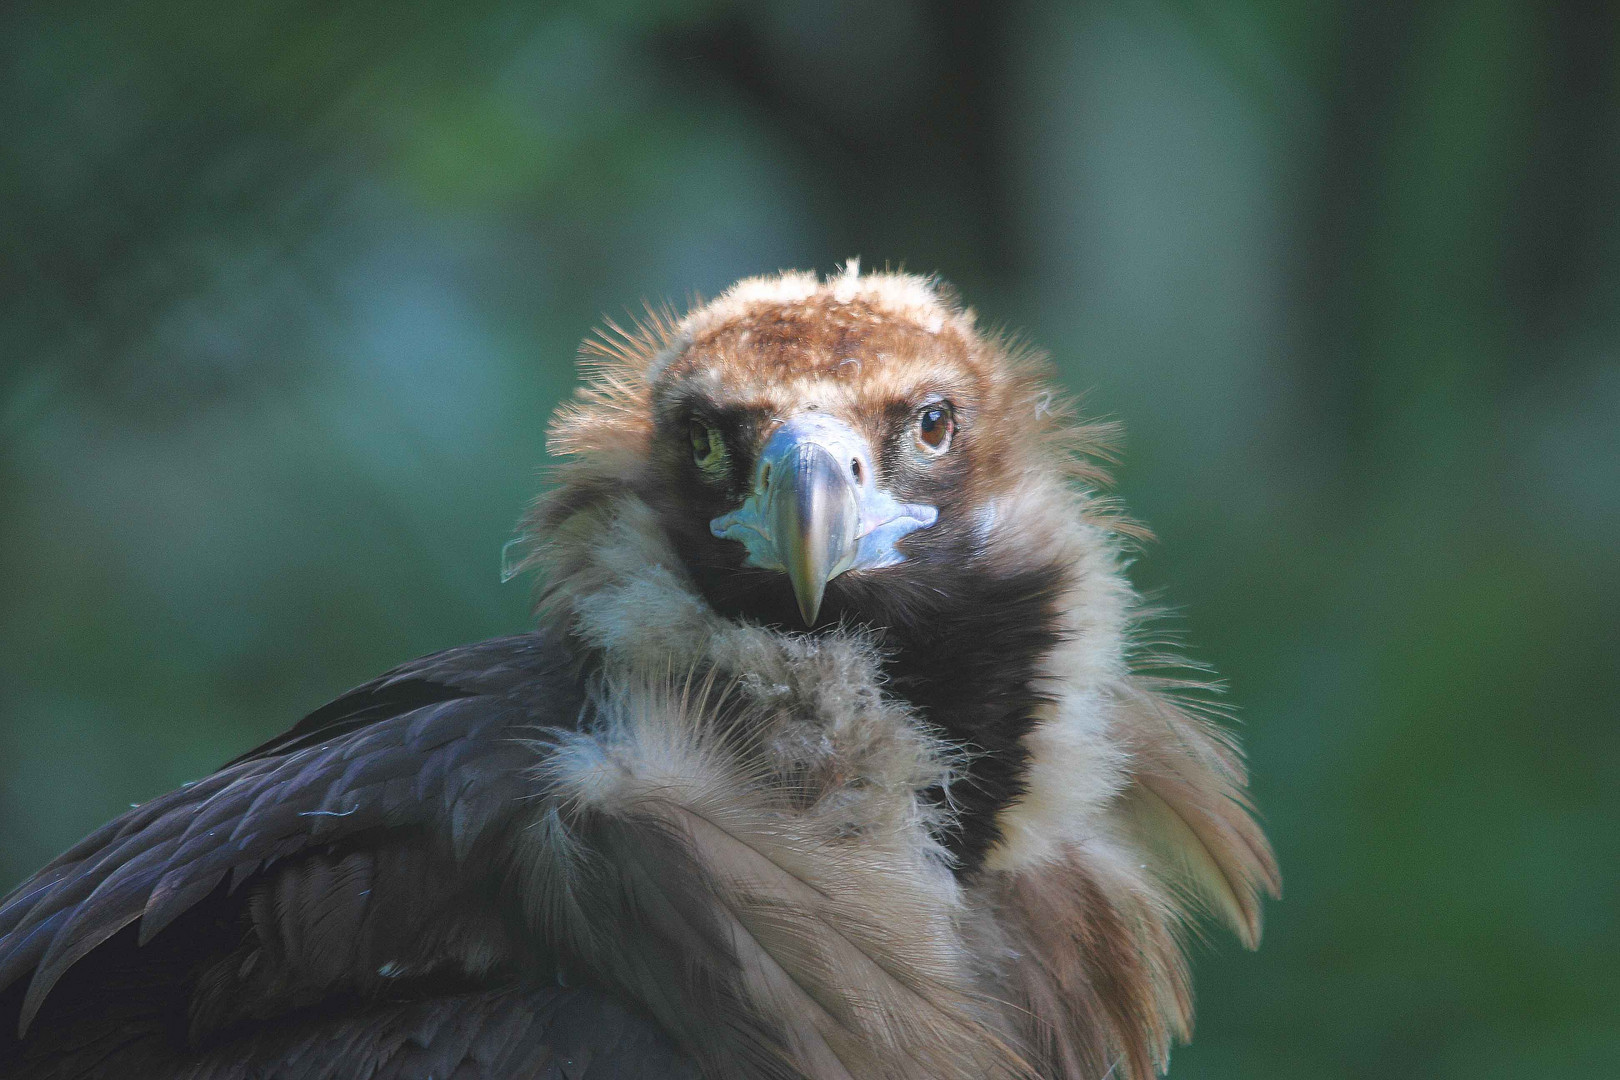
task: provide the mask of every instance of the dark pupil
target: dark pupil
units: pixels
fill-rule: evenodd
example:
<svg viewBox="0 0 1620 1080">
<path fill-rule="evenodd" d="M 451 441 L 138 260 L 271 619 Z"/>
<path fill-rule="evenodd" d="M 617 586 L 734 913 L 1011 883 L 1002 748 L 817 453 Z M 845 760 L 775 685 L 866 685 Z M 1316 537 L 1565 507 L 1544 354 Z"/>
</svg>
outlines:
<svg viewBox="0 0 1620 1080">
<path fill-rule="evenodd" d="M 925 433 L 932 433 L 934 429 L 942 419 L 942 411 L 938 409 L 929 409 L 924 414 L 922 428 Z"/>
<path fill-rule="evenodd" d="M 706 425 L 695 423 L 690 428 L 690 436 L 695 455 L 700 460 L 707 459 L 711 452 L 711 439 L 709 430 Z"/>
</svg>

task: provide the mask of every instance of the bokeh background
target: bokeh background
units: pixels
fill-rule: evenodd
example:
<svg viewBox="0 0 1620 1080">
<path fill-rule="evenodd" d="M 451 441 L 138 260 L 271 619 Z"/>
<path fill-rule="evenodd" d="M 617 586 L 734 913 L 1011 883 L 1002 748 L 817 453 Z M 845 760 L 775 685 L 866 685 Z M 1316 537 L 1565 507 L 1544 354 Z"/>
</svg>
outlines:
<svg viewBox="0 0 1620 1080">
<path fill-rule="evenodd" d="M 546 413 L 571 388 L 574 345 L 605 315 L 716 292 L 741 275 L 862 259 L 944 274 L 993 322 L 1021 328 L 1053 352 L 1068 386 L 1129 430 L 1118 489 L 1159 534 L 1133 572 L 1180 610 L 1184 635 L 1229 681 L 1287 884 L 1256 955 L 1217 935 L 1198 954 L 1201 1030 L 1173 1062 L 1174 1078 L 1611 1077 L 1620 1052 L 1620 20 L 1614 7 L 1555 0 L 1327 3 L 1173 0 L 1063 5 L 821 0 L 802 2 L 76 3 L 5 4 L 0 46 L 0 890 L 127 805 L 206 772 L 350 685 L 419 653 L 526 626 L 526 587 L 498 582 L 499 550 L 538 483 Z"/>
</svg>

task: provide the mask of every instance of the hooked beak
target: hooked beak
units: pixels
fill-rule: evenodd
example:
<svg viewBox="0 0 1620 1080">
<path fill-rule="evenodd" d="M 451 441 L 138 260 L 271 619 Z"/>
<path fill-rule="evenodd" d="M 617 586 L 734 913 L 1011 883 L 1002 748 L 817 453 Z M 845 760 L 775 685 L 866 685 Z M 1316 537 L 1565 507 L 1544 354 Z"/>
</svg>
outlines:
<svg viewBox="0 0 1620 1080">
<path fill-rule="evenodd" d="M 748 565 L 786 571 L 806 626 L 814 625 L 828 582 L 849 569 L 873 569 L 904 561 L 895 544 L 902 537 L 936 522 L 937 510 L 927 505 L 901 503 L 876 486 L 870 455 L 863 439 L 848 425 L 826 414 L 807 413 L 780 426 L 767 442 L 756 465 L 754 488 L 740 508 L 711 521 L 713 535 L 742 542 L 748 552 Z"/>
</svg>

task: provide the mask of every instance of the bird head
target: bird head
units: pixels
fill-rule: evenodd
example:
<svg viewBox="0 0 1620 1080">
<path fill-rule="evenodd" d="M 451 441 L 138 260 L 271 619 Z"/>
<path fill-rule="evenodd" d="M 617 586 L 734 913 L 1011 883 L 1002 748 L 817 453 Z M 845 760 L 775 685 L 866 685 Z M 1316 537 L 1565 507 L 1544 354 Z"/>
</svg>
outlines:
<svg viewBox="0 0 1620 1080">
<path fill-rule="evenodd" d="M 973 316 L 932 280 L 901 274 L 860 275 L 854 265 L 824 281 L 803 273 L 746 281 L 682 318 L 654 317 L 631 331 L 606 334 L 589 351 L 593 380 L 553 428 L 553 449 L 576 459 L 561 473 L 563 495 L 542 509 L 553 514 L 542 531 L 555 534 L 563 516 L 613 491 L 628 491 L 652 509 L 678 559 L 704 597 L 722 614 L 800 630 L 852 623 L 882 627 L 925 623 L 954 598 L 970 604 L 986 577 L 1026 571 L 1039 560 L 1040 535 L 1011 527 L 1010 507 L 1033 486 L 1074 471 L 1080 459 L 1057 445 L 1075 433 L 1047 383 L 1041 359 L 977 331 Z"/>
</svg>

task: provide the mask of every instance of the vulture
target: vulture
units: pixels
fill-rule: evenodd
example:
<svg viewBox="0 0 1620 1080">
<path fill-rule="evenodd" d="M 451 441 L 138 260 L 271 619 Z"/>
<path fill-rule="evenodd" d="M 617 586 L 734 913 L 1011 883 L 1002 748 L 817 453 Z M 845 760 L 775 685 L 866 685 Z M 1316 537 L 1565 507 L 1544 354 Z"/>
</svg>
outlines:
<svg viewBox="0 0 1620 1080">
<path fill-rule="evenodd" d="M 1256 945 L 1263 897 L 1279 890 L 1274 855 L 1254 815 L 1238 745 L 1200 680 L 1164 656 L 1124 567 L 1141 533 L 1102 491 L 1109 431 L 1079 423 L 1040 353 L 979 325 L 939 280 L 851 265 L 827 277 L 793 272 L 741 281 L 712 302 L 605 329 L 582 349 L 583 384 L 549 426 L 550 483 L 520 527 L 509 569 L 536 572 L 535 629 L 415 659 L 347 693 L 207 777 L 129 809 L 25 881 L 0 904 L 0 1077 L 301 1080 L 676 1080 L 1149 1080 L 1192 1030 L 1187 945 L 1207 917 Z"/>
</svg>

